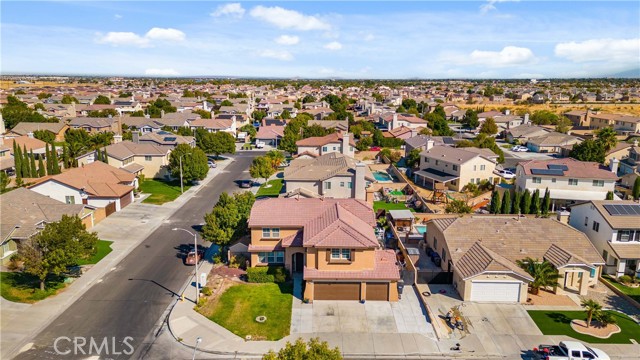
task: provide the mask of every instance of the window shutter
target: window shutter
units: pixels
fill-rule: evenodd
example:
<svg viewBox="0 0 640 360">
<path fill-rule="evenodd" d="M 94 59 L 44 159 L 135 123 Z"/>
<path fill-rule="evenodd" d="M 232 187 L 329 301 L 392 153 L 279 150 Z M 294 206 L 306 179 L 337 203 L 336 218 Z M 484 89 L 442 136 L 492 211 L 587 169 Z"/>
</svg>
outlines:
<svg viewBox="0 0 640 360">
<path fill-rule="evenodd" d="M 353 249 L 351 249 L 350 259 L 352 263 L 353 262 L 355 261 L 355 255 L 356 251 Z"/>
<path fill-rule="evenodd" d="M 329 262 L 330 262 L 331 258 L 331 249 L 326 249 L 326 261 Z"/>
</svg>

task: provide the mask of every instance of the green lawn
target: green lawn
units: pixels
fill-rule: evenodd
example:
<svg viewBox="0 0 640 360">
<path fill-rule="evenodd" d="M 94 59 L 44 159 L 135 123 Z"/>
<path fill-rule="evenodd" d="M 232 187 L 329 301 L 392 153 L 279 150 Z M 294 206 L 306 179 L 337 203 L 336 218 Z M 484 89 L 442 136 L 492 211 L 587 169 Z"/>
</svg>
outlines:
<svg viewBox="0 0 640 360">
<path fill-rule="evenodd" d="M 65 287 L 62 277 L 53 277 L 45 282 L 45 291 L 39 290 L 39 280 L 34 276 L 25 273 L 13 272 L 0 272 L 0 295 L 7 300 L 14 302 L 27 303 L 33 303 L 44 299 L 49 296 L 54 295 L 60 290 Z"/>
<path fill-rule="evenodd" d="M 391 210 L 409 210 L 413 212 L 416 212 L 414 211 L 416 210 L 407 208 L 403 202 L 400 202 L 396 204 L 394 203 L 387 203 L 384 201 L 374 201 L 373 207 L 375 212 L 376 212 L 380 209 Z"/>
<path fill-rule="evenodd" d="M 278 340 L 289 335 L 292 307 L 292 287 L 288 284 L 280 284 L 269 283 L 265 284 L 234 285 L 223 293 L 214 308 L 212 314 L 209 318 L 244 339 L 246 335 L 251 335 L 253 339 Z M 266 316 L 267 320 L 263 323 L 259 323 L 254 320 L 258 316 Z"/>
<path fill-rule="evenodd" d="M 533 310 L 528 312 L 533 320 L 544 335 L 566 335 L 585 342 L 594 343 L 612 343 L 627 344 L 631 343 L 630 339 L 640 342 L 640 326 L 632 319 L 625 315 L 618 312 L 610 311 L 616 319 L 617 325 L 621 328 L 621 332 L 613 335 L 607 339 L 602 339 L 578 333 L 573 330 L 570 325 L 571 320 L 575 319 L 586 320 L 586 313 L 583 311 L 545 311 Z"/>
<path fill-rule="evenodd" d="M 265 185 L 264 183 L 259 189 L 256 195 L 257 196 L 264 196 L 277 197 L 280 193 L 283 186 L 283 180 L 281 179 L 276 179 L 268 181 Z M 271 185 L 269 188 L 265 187 L 267 183 Z"/>
<path fill-rule="evenodd" d="M 160 205 L 174 200 L 181 195 L 180 182 L 178 179 L 170 182 L 156 179 L 146 179 L 140 183 L 139 190 L 144 193 L 150 194 L 150 196 L 143 200 L 143 203 L 148 203 Z M 187 191 L 191 186 L 187 184 L 189 182 L 184 182 L 184 191 Z"/>
<path fill-rule="evenodd" d="M 603 277 L 619 290 L 633 299 L 639 303 L 640 303 L 640 287 L 636 287 L 634 288 L 626 286 L 622 284 L 621 284 L 611 277 L 607 275 L 603 276 Z"/>
<path fill-rule="evenodd" d="M 96 264 L 112 251 L 111 247 L 112 241 L 98 240 L 97 247 L 97 251 L 95 255 L 88 259 L 78 261 L 78 265 Z"/>
</svg>

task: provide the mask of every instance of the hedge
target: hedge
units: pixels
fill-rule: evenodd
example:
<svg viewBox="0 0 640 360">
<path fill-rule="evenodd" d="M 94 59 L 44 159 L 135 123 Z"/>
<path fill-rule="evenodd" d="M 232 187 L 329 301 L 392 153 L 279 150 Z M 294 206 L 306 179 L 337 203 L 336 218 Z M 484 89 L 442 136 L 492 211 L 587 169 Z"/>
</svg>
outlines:
<svg viewBox="0 0 640 360">
<path fill-rule="evenodd" d="M 282 266 L 269 266 L 267 267 L 253 267 L 247 269 L 247 276 L 248 282 L 253 283 L 284 283 L 287 279 L 288 273 L 286 269 Z"/>
</svg>

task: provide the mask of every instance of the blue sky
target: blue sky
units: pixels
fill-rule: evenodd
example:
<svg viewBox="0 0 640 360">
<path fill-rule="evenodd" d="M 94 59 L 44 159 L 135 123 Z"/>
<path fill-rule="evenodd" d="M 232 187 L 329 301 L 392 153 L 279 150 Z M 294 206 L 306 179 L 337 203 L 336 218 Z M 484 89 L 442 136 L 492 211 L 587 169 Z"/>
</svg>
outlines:
<svg viewBox="0 0 640 360">
<path fill-rule="evenodd" d="M 139 2 L 3 1 L 1 16 L 1 73 L 185 76 L 209 75 L 262 77 L 348 78 L 527 78 L 600 76 L 640 68 L 640 3 L 636 1 L 534 1 L 486 0 L 482 1 L 400 1 L 314 2 L 310 1 L 188 2 Z"/>
</svg>

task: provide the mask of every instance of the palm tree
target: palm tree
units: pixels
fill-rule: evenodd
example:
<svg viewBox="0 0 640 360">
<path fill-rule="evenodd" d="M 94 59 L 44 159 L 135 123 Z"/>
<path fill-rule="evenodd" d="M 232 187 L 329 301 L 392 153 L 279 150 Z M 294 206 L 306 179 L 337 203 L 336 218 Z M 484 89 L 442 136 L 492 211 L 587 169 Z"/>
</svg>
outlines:
<svg viewBox="0 0 640 360">
<path fill-rule="evenodd" d="M 617 142 L 617 135 L 616 131 L 612 128 L 604 128 L 596 132 L 597 140 L 602 143 L 606 151 L 608 151 L 615 147 Z"/>
<path fill-rule="evenodd" d="M 602 305 L 598 302 L 596 300 L 590 299 L 583 299 L 581 303 L 581 305 L 585 310 L 587 314 L 587 328 L 589 328 L 592 320 L 593 316 L 599 317 L 598 315 L 602 310 Z"/>
<path fill-rule="evenodd" d="M 537 259 L 533 259 L 529 257 L 522 260 L 516 260 L 516 264 L 523 269 L 535 279 L 529 284 L 531 289 L 531 293 L 535 295 L 538 294 L 540 288 L 552 287 L 557 285 L 557 281 L 560 276 L 556 268 L 552 264 L 545 260 L 541 262 Z"/>
<path fill-rule="evenodd" d="M 271 150 L 265 155 L 270 162 L 271 162 L 273 169 L 277 171 L 281 164 L 285 161 L 285 157 L 283 152 L 278 150 Z"/>
</svg>

